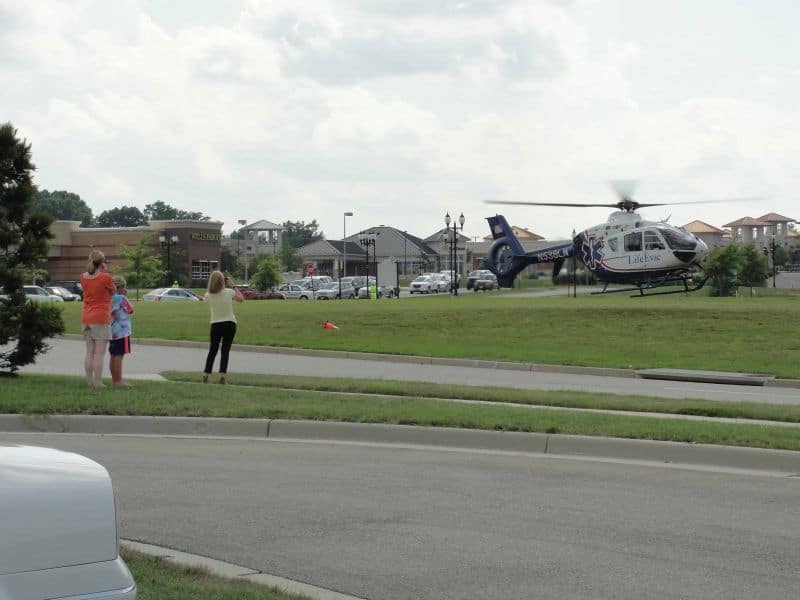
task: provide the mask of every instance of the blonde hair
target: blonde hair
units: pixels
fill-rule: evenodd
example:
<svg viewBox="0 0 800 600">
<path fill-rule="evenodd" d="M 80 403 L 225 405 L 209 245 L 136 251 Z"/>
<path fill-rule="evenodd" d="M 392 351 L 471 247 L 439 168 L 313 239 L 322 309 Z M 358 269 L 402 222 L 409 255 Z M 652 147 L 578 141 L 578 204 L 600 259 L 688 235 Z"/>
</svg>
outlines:
<svg viewBox="0 0 800 600">
<path fill-rule="evenodd" d="M 116 288 L 126 287 L 126 282 L 125 278 L 119 275 L 115 275 L 114 277 L 113 275 L 113 282 Z"/>
<path fill-rule="evenodd" d="M 209 293 L 219 293 L 224 289 L 225 285 L 225 278 L 222 272 L 218 270 L 215 270 L 211 272 L 208 282 L 207 289 Z"/>
<path fill-rule="evenodd" d="M 90 274 L 94 274 L 98 267 L 106 261 L 104 253 L 98 250 L 92 250 L 89 255 L 87 266 L 87 272 Z"/>
</svg>

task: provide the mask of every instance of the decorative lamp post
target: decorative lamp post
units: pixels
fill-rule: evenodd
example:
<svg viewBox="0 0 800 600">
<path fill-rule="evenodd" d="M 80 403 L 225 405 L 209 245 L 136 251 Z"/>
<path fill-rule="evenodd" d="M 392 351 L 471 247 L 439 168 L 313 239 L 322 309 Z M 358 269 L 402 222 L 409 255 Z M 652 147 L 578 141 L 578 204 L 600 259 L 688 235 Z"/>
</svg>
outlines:
<svg viewBox="0 0 800 600">
<path fill-rule="evenodd" d="M 342 277 L 347 276 L 347 252 L 346 229 L 346 218 L 349 216 L 353 216 L 353 211 L 348 211 L 343 213 L 343 264 L 342 271 L 339 278 L 339 298 L 342 299 L 342 285 L 341 281 Z"/>
<path fill-rule="evenodd" d="M 379 233 L 373 232 L 370 231 L 359 235 L 359 243 L 366 248 L 367 261 L 366 266 L 366 285 L 369 292 L 369 261 L 370 247 L 372 247 L 376 268 L 375 267 L 376 273 L 375 277 L 376 283 L 376 299 L 379 292 L 376 251 L 376 238 Z"/>
<path fill-rule="evenodd" d="M 449 244 L 449 250 L 448 257 L 450 262 L 451 278 L 451 294 L 458 297 L 458 269 L 457 262 L 458 240 L 458 230 L 463 231 L 465 219 L 463 212 L 459 215 L 458 223 L 452 219 L 452 229 L 450 228 L 451 218 L 448 211 L 445 216 L 446 232 L 444 239 L 445 244 Z"/>
<path fill-rule="evenodd" d="M 162 246 L 165 246 L 167 251 L 167 271 L 166 278 L 168 287 L 170 284 L 169 280 L 172 274 L 171 267 L 171 247 L 175 245 L 180 241 L 176 234 L 170 234 L 166 232 L 159 236 L 159 240 Z"/>
</svg>

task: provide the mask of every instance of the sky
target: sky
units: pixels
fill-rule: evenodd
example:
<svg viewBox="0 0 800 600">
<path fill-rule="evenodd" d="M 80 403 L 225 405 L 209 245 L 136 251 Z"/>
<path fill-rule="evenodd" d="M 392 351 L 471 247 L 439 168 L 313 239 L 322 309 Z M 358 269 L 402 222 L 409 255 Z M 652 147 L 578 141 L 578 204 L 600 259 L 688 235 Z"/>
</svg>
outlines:
<svg viewBox="0 0 800 600">
<path fill-rule="evenodd" d="M 500 212 L 512 223 L 554 240 L 604 221 L 611 209 L 489 205 L 487 201 L 615 203 L 609 180 L 638 180 L 634 197 L 641 202 L 718 202 L 642 209 L 642 217 L 681 225 L 698 218 L 718 227 L 737 218 L 774 212 L 800 220 L 796 195 L 800 187 L 800 39 L 793 31 L 800 20 L 800 2 L 771 0 L 494 0 L 171 0 L 74 0 L 69 2 L 0 0 L 0 122 L 10 121 L 31 145 L 39 188 L 77 192 L 96 214 L 121 205 L 143 207 L 158 200 L 185 210 L 201 211 L 232 232 L 238 220 L 317 221 L 326 237 L 334 240 L 377 225 L 392 226 L 423 238 L 443 228 L 445 214 L 465 216 L 464 234 L 477 239 L 489 233 L 485 217 Z"/>
</svg>

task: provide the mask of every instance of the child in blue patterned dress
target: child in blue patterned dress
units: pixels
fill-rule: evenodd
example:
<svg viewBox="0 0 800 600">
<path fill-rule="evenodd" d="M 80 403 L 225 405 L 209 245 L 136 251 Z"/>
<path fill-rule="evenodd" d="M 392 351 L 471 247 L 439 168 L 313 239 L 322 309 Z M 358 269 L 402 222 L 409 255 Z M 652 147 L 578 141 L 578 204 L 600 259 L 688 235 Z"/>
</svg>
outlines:
<svg viewBox="0 0 800 600">
<path fill-rule="evenodd" d="M 122 373 L 123 356 L 131 352 L 130 338 L 132 333 L 130 316 L 135 310 L 126 297 L 127 292 L 125 278 L 118 276 L 113 277 L 116 293 L 112 296 L 111 309 L 111 330 L 112 338 L 109 344 L 110 360 L 109 366 L 111 372 L 113 385 L 117 387 L 131 387 L 128 383 L 123 380 Z"/>
</svg>

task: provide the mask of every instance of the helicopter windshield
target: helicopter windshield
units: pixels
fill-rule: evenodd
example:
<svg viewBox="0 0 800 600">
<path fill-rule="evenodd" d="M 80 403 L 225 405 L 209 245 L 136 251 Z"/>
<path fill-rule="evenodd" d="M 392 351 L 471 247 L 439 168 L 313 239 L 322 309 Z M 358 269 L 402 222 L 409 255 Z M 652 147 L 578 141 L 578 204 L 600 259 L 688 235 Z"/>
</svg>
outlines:
<svg viewBox="0 0 800 600">
<path fill-rule="evenodd" d="M 675 228 L 661 228 L 660 231 L 668 246 L 674 250 L 696 250 L 697 242 L 694 236 L 687 231 Z"/>
</svg>

